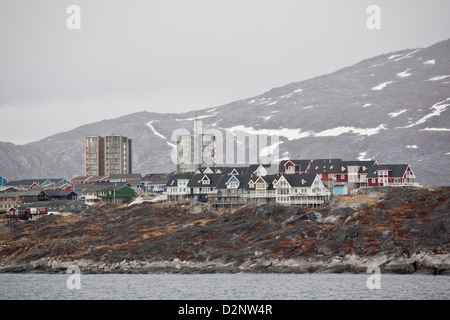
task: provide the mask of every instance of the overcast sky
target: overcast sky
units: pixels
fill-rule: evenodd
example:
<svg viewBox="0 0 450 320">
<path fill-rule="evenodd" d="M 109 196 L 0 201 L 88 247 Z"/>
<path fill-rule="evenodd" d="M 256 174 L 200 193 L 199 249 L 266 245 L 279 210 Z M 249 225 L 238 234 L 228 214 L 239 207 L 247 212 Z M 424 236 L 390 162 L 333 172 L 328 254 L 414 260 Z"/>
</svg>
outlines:
<svg viewBox="0 0 450 320">
<path fill-rule="evenodd" d="M 332 72 L 376 55 L 409 48 L 425 47 L 450 37 L 450 0 L 314 0 L 306 1 L 296 0 L 94 0 L 0 0 L 0 140 L 21 144 L 41 139 L 52 134 L 69 130 L 84 124 L 145 110 L 157 112 L 180 112 L 214 107 L 260 94 L 273 88 Z M 366 12 L 370 4 L 380 7 L 380 29 L 370 30 L 365 23 L 371 14 Z M 66 10 L 73 3 L 80 8 L 80 29 L 69 30 L 66 23 L 76 16 Z"/>
</svg>

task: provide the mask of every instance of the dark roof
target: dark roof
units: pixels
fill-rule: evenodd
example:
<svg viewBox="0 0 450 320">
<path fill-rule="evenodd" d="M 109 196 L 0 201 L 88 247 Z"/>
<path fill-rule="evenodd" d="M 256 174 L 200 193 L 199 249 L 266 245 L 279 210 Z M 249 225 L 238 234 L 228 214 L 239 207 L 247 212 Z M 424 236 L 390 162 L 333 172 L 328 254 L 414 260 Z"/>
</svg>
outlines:
<svg viewBox="0 0 450 320">
<path fill-rule="evenodd" d="M 388 176 L 391 177 L 403 177 L 403 176 L 409 165 L 407 164 L 389 164 L 385 165 L 373 165 L 369 170 L 368 175 L 367 173 L 367 178 L 377 178 L 378 176 L 378 171 L 383 170 L 388 170 L 389 172 Z"/>
<path fill-rule="evenodd" d="M 311 187 L 317 175 L 318 174 L 284 174 L 286 175 L 282 175 L 291 186 L 292 187 Z"/>
<path fill-rule="evenodd" d="M 85 187 L 82 192 L 84 194 L 93 192 L 106 191 L 115 189 L 116 190 L 123 188 L 128 183 L 124 182 L 99 182 L 101 183 L 90 184 L 86 184 Z"/>
<path fill-rule="evenodd" d="M 86 176 L 79 176 L 73 179 L 72 178 L 72 182 L 81 181 L 94 181 L 98 180 L 98 181 L 102 180 L 106 180 L 110 177 L 106 176 L 101 176 L 90 175 Z"/>
<path fill-rule="evenodd" d="M 170 187 L 177 186 L 178 184 L 178 180 L 181 179 L 191 179 L 192 177 L 192 173 L 176 173 L 170 175 L 166 184 L 166 186 Z"/>
<path fill-rule="evenodd" d="M 247 168 L 245 172 L 245 174 L 249 175 L 254 174 L 257 169 L 261 166 L 263 166 L 266 170 L 268 175 L 277 173 L 277 169 L 278 169 L 277 165 L 273 164 L 250 164 Z"/>
<path fill-rule="evenodd" d="M 216 187 L 220 179 L 223 175 L 222 173 L 206 174 L 201 173 L 199 174 L 194 174 L 188 184 L 188 187 L 192 188 L 199 187 Z M 204 185 L 202 182 L 205 176 L 210 180 L 210 184 Z M 232 176 L 227 176 L 224 176 L 230 178 Z"/>
<path fill-rule="evenodd" d="M 360 167 L 358 173 L 368 173 L 369 169 L 374 165 L 375 165 L 376 161 L 372 160 L 364 160 L 362 161 L 356 160 L 354 161 L 342 161 L 342 166 L 346 169 L 341 173 L 347 173 L 348 171 L 348 166 L 358 166 Z"/>
<path fill-rule="evenodd" d="M 157 173 L 155 174 L 147 174 L 147 175 L 143 177 L 143 181 L 144 181 L 147 183 L 162 183 L 166 184 L 168 182 L 169 178 L 170 175 L 166 173 Z"/>
<path fill-rule="evenodd" d="M 39 190 L 35 190 L 31 189 L 31 190 L 20 191 L 12 192 L 0 193 L 0 197 L 8 197 L 33 196 L 37 196 L 43 191 Z"/>
<path fill-rule="evenodd" d="M 71 193 L 76 194 L 76 193 L 72 191 L 60 190 L 47 189 L 45 190 L 41 191 L 49 196 L 65 196 L 71 194 Z"/>
<path fill-rule="evenodd" d="M 311 161 L 311 163 L 307 172 L 308 173 L 341 173 L 342 171 L 342 160 L 340 159 L 316 159 Z"/>
<path fill-rule="evenodd" d="M 20 180 L 10 181 L 5 185 L 8 186 L 27 186 L 32 184 L 35 182 L 39 185 L 43 183 L 44 182 L 49 181 L 52 183 L 58 183 L 63 180 L 66 180 L 63 178 L 60 178 L 56 179 L 24 179 Z"/>
<path fill-rule="evenodd" d="M 199 171 L 200 173 L 204 173 L 209 169 L 214 173 L 212 174 L 218 173 L 218 169 L 219 170 L 221 174 L 228 175 L 229 175 L 234 171 L 232 170 L 236 170 L 239 175 L 244 174 L 245 174 L 246 171 L 248 167 L 244 166 L 240 167 L 239 166 L 233 167 L 220 166 L 222 167 L 200 167 L 195 170 L 195 172 Z M 212 173 L 208 173 L 206 174 L 210 174 Z"/>
<path fill-rule="evenodd" d="M 230 179 L 234 176 L 240 183 L 238 187 L 238 189 L 242 189 L 245 188 L 248 183 L 249 179 L 248 181 L 249 176 L 247 175 L 240 174 L 238 175 L 223 175 L 219 180 L 216 186 L 217 189 L 227 189 L 227 184 Z"/>
</svg>

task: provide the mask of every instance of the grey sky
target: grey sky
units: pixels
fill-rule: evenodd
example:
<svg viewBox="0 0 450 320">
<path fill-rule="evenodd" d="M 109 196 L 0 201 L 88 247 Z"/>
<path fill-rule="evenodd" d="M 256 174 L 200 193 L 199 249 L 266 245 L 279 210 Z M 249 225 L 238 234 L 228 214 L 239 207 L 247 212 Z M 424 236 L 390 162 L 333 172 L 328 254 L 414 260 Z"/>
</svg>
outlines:
<svg viewBox="0 0 450 320">
<path fill-rule="evenodd" d="M 144 110 L 158 112 L 180 112 L 217 106 L 256 95 L 277 87 L 332 72 L 378 54 L 409 48 L 425 47 L 450 37 L 450 0 L 409 1 L 403 0 L 322 0 L 316 1 L 286 0 L 145 0 L 141 1 L 83 0 L 0 0 L 0 117 L 2 124 L 0 140 L 22 144 L 43 138 L 51 134 L 69 130 L 80 125 Z M 67 6 L 77 4 L 81 10 L 81 30 L 69 30 L 66 26 Z M 381 8 L 381 30 L 368 30 L 366 8 L 373 3 Z"/>
</svg>

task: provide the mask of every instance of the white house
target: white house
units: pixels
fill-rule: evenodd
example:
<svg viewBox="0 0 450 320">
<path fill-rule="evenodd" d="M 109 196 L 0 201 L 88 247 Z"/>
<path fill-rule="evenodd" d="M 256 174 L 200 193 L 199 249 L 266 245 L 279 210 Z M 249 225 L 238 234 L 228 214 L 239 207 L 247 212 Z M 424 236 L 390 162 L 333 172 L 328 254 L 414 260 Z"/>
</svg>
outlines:
<svg viewBox="0 0 450 320">
<path fill-rule="evenodd" d="M 276 192 L 276 202 L 288 205 L 297 205 L 314 206 L 321 205 L 329 201 L 331 194 L 329 190 L 325 186 L 317 174 L 289 174 L 280 176 L 275 186 Z"/>
<path fill-rule="evenodd" d="M 166 191 L 162 194 L 167 196 L 167 201 L 179 201 L 186 200 L 190 193 L 190 189 L 188 185 L 193 175 L 189 173 L 181 173 L 179 174 L 174 174 L 170 176 L 166 184 Z"/>
</svg>

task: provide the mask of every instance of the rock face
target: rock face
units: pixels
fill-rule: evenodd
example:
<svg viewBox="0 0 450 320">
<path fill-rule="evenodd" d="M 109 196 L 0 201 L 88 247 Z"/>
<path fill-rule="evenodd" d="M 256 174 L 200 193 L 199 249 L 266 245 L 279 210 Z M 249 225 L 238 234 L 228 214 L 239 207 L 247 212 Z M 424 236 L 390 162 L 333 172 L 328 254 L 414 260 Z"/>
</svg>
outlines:
<svg viewBox="0 0 450 320">
<path fill-rule="evenodd" d="M 70 265 L 76 265 L 85 273 L 205 272 L 335 272 L 365 272 L 369 266 L 378 266 L 382 272 L 405 273 L 450 274 L 450 218 L 449 201 L 450 187 L 432 189 L 416 189 L 396 188 L 362 189 L 353 196 L 336 198 L 328 205 L 315 208 L 288 207 L 277 204 L 254 205 L 232 210 L 212 211 L 205 205 L 200 205 L 193 210 L 188 203 L 144 203 L 128 207 L 112 205 L 99 206 L 95 212 L 86 215 L 64 217 L 51 215 L 32 221 L 21 221 L 4 225 L 0 234 L 0 272 L 65 272 Z"/>
</svg>

